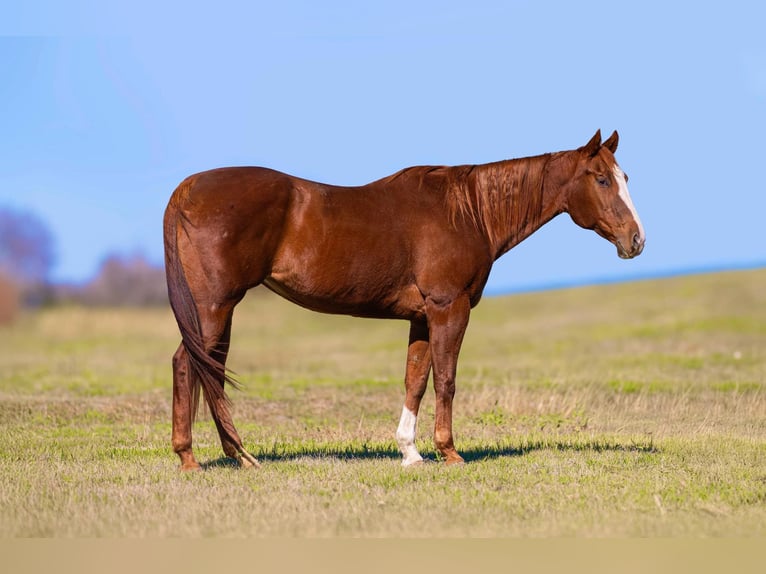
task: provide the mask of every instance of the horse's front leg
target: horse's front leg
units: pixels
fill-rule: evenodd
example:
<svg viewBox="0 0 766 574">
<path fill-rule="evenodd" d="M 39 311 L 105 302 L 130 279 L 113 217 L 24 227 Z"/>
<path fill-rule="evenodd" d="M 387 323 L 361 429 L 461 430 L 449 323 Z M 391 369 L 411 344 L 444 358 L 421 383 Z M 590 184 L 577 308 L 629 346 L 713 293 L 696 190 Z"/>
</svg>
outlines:
<svg viewBox="0 0 766 574">
<path fill-rule="evenodd" d="M 434 439 L 436 448 L 444 458 L 447 464 L 464 463 L 463 459 L 454 448 L 452 428 L 452 405 L 455 392 L 455 379 L 458 356 L 470 314 L 470 301 L 466 295 L 443 303 L 427 299 L 426 312 L 428 319 L 432 366 L 434 371 L 435 409 L 435 418 Z"/>
<path fill-rule="evenodd" d="M 403 456 L 402 466 L 409 466 L 421 463 L 423 459 L 417 450 L 415 443 L 419 407 L 426 388 L 431 366 L 428 329 L 426 321 L 411 321 L 405 378 L 406 396 L 399 424 L 396 433 L 396 437 L 399 448 Z"/>
</svg>

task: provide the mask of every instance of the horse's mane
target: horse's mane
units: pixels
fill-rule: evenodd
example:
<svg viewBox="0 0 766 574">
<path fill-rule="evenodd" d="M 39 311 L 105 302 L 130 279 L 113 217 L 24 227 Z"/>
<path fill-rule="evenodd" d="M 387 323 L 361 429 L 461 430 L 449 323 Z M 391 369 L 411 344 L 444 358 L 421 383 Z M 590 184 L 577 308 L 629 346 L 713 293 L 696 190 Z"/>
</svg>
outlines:
<svg viewBox="0 0 766 574">
<path fill-rule="evenodd" d="M 543 199 L 543 188 L 546 166 L 553 153 L 527 158 L 508 160 L 482 165 L 458 166 L 450 169 L 454 172 L 446 196 L 449 219 L 453 225 L 457 225 L 460 219 L 469 222 L 477 229 L 485 233 L 492 244 L 496 245 L 517 235 L 528 226 L 537 227 L 542 223 Z"/>
<path fill-rule="evenodd" d="M 439 189 L 444 193 L 448 220 L 455 228 L 465 222 L 482 232 L 494 246 L 499 246 L 523 235 L 525 230 L 535 229 L 543 224 L 544 198 L 544 188 L 546 172 L 553 168 L 552 161 L 566 158 L 566 152 L 555 152 L 542 155 L 475 165 L 443 166 L 414 166 L 403 169 L 381 180 L 387 185 L 401 178 L 419 181 L 421 186 Z"/>
</svg>

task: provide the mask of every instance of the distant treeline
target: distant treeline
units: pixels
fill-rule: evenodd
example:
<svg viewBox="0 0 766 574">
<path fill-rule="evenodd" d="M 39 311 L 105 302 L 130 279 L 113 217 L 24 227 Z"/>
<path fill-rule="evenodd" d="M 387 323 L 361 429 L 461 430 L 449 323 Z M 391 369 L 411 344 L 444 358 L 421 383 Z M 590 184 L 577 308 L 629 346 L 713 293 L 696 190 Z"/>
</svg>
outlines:
<svg viewBox="0 0 766 574">
<path fill-rule="evenodd" d="M 0 324 L 12 322 L 21 309 L 63 304 L 73 304 L 87 306 L 106 306 L 129 307 L 160 306 L 168 304 L 164 268 L 151 263 L 141 255 L 112 255 L 105 259 L 95 277 L 90 281 L 82 284 L 34 283 L 26 283 L 7 274 L 0 274 Z"/>
<path fill-rule="evenodd" d="M 164 305 L 168 303 L 164 268 L 151 263 L 141 255 L 122 256 L 113 254 L 104 260 L 95 278 L 82 285 L 52 285 L 50 297 L 52 303 L 74 303 L 90 306 L 153 306 Z"/>
<path fill-rule="evenodd" d="M 47 305 L 66 304 L 78 304 L 88 306 L 155 306 L 167 304 L 164 268 L 149 262 L 143 255 L 112 255 L 104 259 L 95 277 L 84 284 L 60 284 L 50 280 L 50 274 L 55 258 L 55 244 L 53 236 L 42 219 L 34 213 L 0 205 L 0 324 L 13 322 L 22 308 L 36 308 Z"/>
</svg>

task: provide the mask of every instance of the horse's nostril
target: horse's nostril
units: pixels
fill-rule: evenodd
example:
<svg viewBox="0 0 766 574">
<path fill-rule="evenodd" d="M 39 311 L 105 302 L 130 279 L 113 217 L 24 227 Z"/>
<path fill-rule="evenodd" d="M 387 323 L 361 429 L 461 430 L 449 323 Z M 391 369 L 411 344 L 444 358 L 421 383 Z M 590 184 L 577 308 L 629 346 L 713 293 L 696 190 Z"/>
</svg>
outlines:
<svg viewBox="0 0 766 574">
<path fill-rule="evenodd" d="M 632 245 L 634 249 L 636 249 L 640 246 L 641 242 L 640 234 L 636 233 L 635 233 L 632 239 Z"/>
</svg>

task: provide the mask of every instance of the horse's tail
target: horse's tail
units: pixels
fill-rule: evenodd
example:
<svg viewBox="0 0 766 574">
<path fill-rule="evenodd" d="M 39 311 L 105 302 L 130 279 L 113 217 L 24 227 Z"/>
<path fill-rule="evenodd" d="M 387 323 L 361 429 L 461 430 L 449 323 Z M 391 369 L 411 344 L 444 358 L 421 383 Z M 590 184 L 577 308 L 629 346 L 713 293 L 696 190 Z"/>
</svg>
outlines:
<svg viewBox="0 0 766 574">
<path fill-rule="evenodd" d="M 198 412 L 200 387 L 211 410 L 215 412 L 221 401 L 228 405 L 228 399 L 224 390 L 224 382 L 228 382 L 235 387 L 240 386 L 226 371 L 225 366 L 207 351 L 204 341 L 197 307 L 187 280 L 178 250 L 178 234 L 183 231 L 183 216 L 177 204 L 180 189 L 172 196 L 165 212 L 164 221 L 165 266 L 169 301 L 177 322 L 182 338 L 182 344 L 186 351 L 192 397 L 193 417 Z"/>
</svg>

